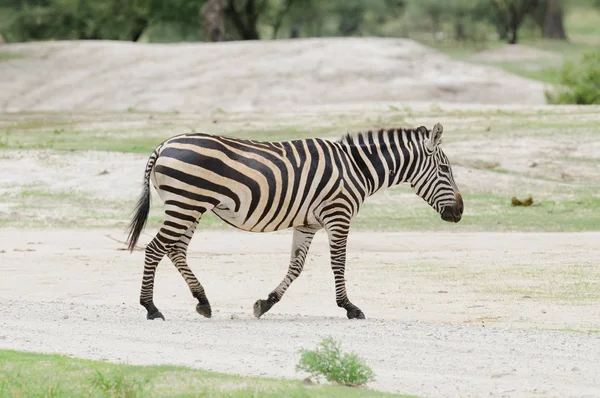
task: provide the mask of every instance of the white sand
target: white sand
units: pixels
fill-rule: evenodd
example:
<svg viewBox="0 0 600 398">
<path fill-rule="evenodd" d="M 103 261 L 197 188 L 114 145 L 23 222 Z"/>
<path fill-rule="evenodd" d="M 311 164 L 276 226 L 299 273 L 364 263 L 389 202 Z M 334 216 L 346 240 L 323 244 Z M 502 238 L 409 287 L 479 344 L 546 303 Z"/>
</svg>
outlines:
<svg viewBox="0 0 600 398">
<path fill-rule="evenodd" d="M 336 308 L 325 235 L 319 232 L 309 254 L 306 269 L 288 291 L 283 300 L 259 320 L 252 317 L 252 305 L 257 298 L 264 298 L 286 272 L 291 233 L 198 232 L 191 244 L 190 265 L 203 284 L 213 307 L 213 319 L 204 319 L 195 313 L 195 302 L 182 279 L 168 260 L 161 263 L 157 273 L 155 301 L 168 321 L 147 321 L 138 300 L 144 253 L 118 251 L 123 246 L 103 235 L 123 239 L 122 231 L 108 230 L 75 231 L 71 230 L 36 231 L 2 230 L 0 236 L 2 323 L 0 330 L 0 348 L 64 353 L 80 357 L 138 364 L 180 364 L 233 373 L 285 377 L 305 377 L 295 372 L 299 348 L 313 348 L 323 336 L 331 335 L 342 342 L 344 349 L 358 352 L 373 368 L 378 378 L 370 387 L 430 397 L 535 396 L 600 396 L 600 334 L 534 330 L 598 326 L 600 307 L 568 304 L 511 294 L 489 292 L 486 288 L 508 289 L 530 279 L 538 264 L 545 264 L 536 281 L 556 287 L 574 264 L 600 263 L 600 233 L 571 234 L 355 233 L 350 236 L 347 279 L 350 298 L 366 313 L 367 321 L 346 320 L 344 311 Z M 448 263 L 458 275 L 478 270 L 479 277 L 440 278 L 438 272 L 448 273 Z M 143 235 L 141 243 L 148 243 L 149 236 Z"/>
<path fill-rule="evenodd" d="M 249 42 L 203 43 L 168 45 L 119 42 L 66 42 L 11 44 L 3 46 L 3 51 L 23 54 L 22 58 L 0 62 L 1 89 L 0 94 L 0 110 L 30 110 L 118 109 L 181 110 L 204 111 L 221 107 L 227 109 L 284 108 L 288 110 L 298 106 L 387 101 L 415 101 L 496 104 L 545 104 L 543 84 L 509 74 L 497 69 L 456 61 L 445 55 L 407 39 L 357 38 L 335 38 Z"/>
</svg>

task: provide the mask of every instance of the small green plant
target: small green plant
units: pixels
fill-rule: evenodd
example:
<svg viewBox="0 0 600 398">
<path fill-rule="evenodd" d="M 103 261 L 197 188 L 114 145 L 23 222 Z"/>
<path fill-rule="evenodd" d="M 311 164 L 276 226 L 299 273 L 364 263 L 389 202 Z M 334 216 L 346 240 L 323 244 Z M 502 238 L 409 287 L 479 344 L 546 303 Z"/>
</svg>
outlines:
<svg viewBox="0 0 600 398">
<path fill-rule="evenodd" d="M 145 391 L 149 382 L 148 378 L 137 378 L 127 377 L 121 373 L 108 376 L 97 370 L 91 382 L 94 389 L 111 397 L 130 398 L 145 396 Z"/>
<path fill-rule="evenodd" d="M 559 82 L 562 87 L 558 88 L 553 91 L 546 91 L 546 97 L 549 103 L 556 104 L 600 104 L 600 51 L 596 50 L 588 53 L 584 53 L 578 62 L 566 61 L 561 68 L 559 72 Z"/>
<path fill-rule="evenodd" d="M 305 371 L 309 373 L 314 377 L 324 376 L 327 381 L 351 387 L 361 386 L 374 379 L 374 374 L 371 368 L 364 363 L 355 353 L 342 353 L 340 346 L 332 337 L 327 337 L 320 342 L 319 347 L 315 350 L 300 349 L 301 357 L 296 369 L 300 371 Z"/>
</svg>

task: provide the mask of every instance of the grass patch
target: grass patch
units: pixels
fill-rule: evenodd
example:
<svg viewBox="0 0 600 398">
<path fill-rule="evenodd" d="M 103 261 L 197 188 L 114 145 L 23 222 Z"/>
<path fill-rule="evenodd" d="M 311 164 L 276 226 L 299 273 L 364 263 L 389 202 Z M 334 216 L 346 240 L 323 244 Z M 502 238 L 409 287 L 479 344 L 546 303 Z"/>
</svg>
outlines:
<svg viewBox="0 0 600 398">
<path fill-rule="evenodd" d="M 308 372 L 314 377 L 324 377 L 327 381 L 351 387 L 362 386 L 376 378 L 371 368 L 367 365 L 354 353 L 342 353 L 340 344 L 331 337 L 327 337 L 321 341 L 316 350 L 310 350 L 302 349 L 300 361 L 297 366 L 297 370 Z"/>
<path fill-rule="evenodd" d="M 149 128 L 132 131 L 120 129 L 85 131 L 67 128 L 59 128 L 49 129 L 45 127 L 25 127 L 18 125 L 0 131 L 0 148 L 7 149 L 47 149 L 71 151 L 80 150 L 97 150 L 149 154 L 162 142 L 171 136 L 163 131 L 159 131 Z M 228 131 L 224 134 L 233 137 L 250 137 L 254 139 L 277 141 L 293 138 L 305 138 L 322 135 L 329 132 L 328 128 L 314 128 L 287 126 L 279 129 L 275 128 L 256 129 L 251 126 L 245 128 Z M 171 135 L 195 132 L 197 129 L 187 129 L 172 133 Z"/>
<path fill-rule="evenodd" d="M 539 302 L 549 302 L 567 305 L 596 305 L 600 299 L 600 276 L 592 264 L 585 265 L 579 264 L 571 264 L 566 267 L 557 266 L 553 269 L 535 264 L 521 264 L 517 272 L 511 268 L 503 268 L 495 283 L 490 284 L 482 288 L 482 292 L 496 295 L 515 296 Z"/>
<path fill-rule="evenodd" d="M 386 197 L 376 201 L 367 199 L 352 225 L 352 229 L 376 231 L 426 231 L 430 230 L 451 232 L 459 230 L 463 232 L 492 231 L 543 231 L 562 232 L 593 231 L 600 230 L 600 198 L 593 189 L 576 192 L 574 198 L 555 199 L 534 197 L 534 205 L 527 207 L 511 207 L 511 198 L 507 196 L 480 193 L 464 194 L 465 212 L 460 223 L 456 224 L 443 222 L 438 214 L 423 201 L 406 188 L 396 188 L 404 192 L 404 197 L 390 193 Z"/>
<path fill-rule="evenodd" d="M 536 80 L 547 83 L 555 84 L 559 83 L 560 78 L 558 68 L 559 65 L 553 62 L 543 61 L 533 61 L 526 64 L 522 62 L 493 62 L 493 66 L 497 67 L 511 73 L 530 79 Z"/>
<path fill-rule="evenodd" d="M 22 56 L 23 55 L 7 52 L 0 52 L 0 62 L 5 61 L 21 58 Z"/>
<path fill-rule="evenodd" d="M 556 57 L 541 57 L 532 59 L 498 60 L 479 61 L 471 58 L 479 52 L 501 48 L 509 45 L 501 41 L 492 41 L 455 43 L 437 42 L 426 36 L 422 37 L 419 41 L 444 53 L 456 60 L 464 61 L 493 66 L 514 74 L 527 78 L 553 84 L 560 84 L 559 70 L 564 61 L 579 59 L 584 53 L 596 50 L 600 44 L 600 12 L 597 8 L 580 7 L 567 10 L 565 21 L 565 26 L 568 37 L 567 41 L 544 39 L 537 37 L 524 29 L 519 44 L 556 54 Z"/>
<path fill-rule="evenodd" d="M 575 59 L 579 57 L 587 51 L 591 50 L 595 46 L 584 43 L 569 43 L 538 39 L 532 39 L 528 40 L 522 40 L 520 44 L 529 46 L 538 49 L 552 52 L 558 55 L 554 58 L 542 57 L 536 59 L 510 60 L 491 60 L 483 61 L 470 59 L 479 52 L 510 45 L 504 43 L 498 42 L 491 43 L 482 48 L 466 44 L 460 47 L 445 45 L 438 45 L 428 42 L 424 43 L 450 55 L 454 60 L 466 61 L 474 63 L 496 67 L 510 73 L 531 79 L 553 84 L 558 84 L 560 80 L 558 71 L 565 59 Z"/>
<path fill-rule="evenodd" d="M 29 397 L 77 397 L 81 396 L 104 397 L 293 397 L 394 397 L 399 395 L 381 393 L 366 389 L 359 389 L 326 385 L 306 385 L 299 381 L 235 376 L 182 367 L 168 366 L 134 366 L 76 359 L 63 356 L 21 352 L 9 350 L 0 350 L 0 397 L 24 396 Z"/>
<path fill-rule="evenodd" d="M 486 267 L 477 266 L 451 260 L 444 264 L 427 262 L 423 263 L 413 263 L 408 274 L 411 278 L 424 280 L 433 285 L 442 284 L 448 289 L 454 291 L 475 291 L 481 294 L 484 298 L 494 300 L 498 299 L 523 300 L 540 303 L 551 303 L 559 305 L 580 306 L 597 305 L 600 300 L 600 271 L 593 262 L 564 262 L 559 259 L 540 253 L 540 261 L 534 263 L 522 262 L 516 259 L 509 262 L 501 257 L 493 259 Z M 593 324 L 596 329 L 598 323 Z"/>
<path fill-rule="evenodd" d="M 594 44 L 600 44 L 600 7 L 587 7 L 571 8 L 566 14 L 564 22 L 567 35 L 573 41 Z"/>
<path fill-rule="evenodd" d="M 84 131 L 65 129 L 29 128 L 17 127 L 4 130 L 3 134 L 0 134 L 0 147 L 8 149 L 48 149 L 73 151 L 78 150 L 99 150 L 138 153 L 150 153 L 164 138 L 150 134 L 140 134 L 133 136 L 126 131 L 119 130 L 99 131 Z"/>
</svg>

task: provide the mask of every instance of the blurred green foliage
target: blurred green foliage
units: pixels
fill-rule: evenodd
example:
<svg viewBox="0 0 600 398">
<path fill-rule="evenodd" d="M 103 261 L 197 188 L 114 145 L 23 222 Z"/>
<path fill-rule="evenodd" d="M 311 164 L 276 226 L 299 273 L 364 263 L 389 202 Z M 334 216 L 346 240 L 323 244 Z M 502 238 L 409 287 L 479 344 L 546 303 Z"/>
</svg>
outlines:
<svg viewBox="0 0 600 398">
<path fill-rule="evenodd" d="M 104 0 L 100 1 L 90 0 L 1 0 L 4 6 L 0 10 L 2 15 L 0 29 L 7 41 L 91 39 L 138 41 L 147 30 L 154 27 L 169 26 L 176 27 L 178 39 L 182 39 L 198 30 L 198 10 L 205 0 Z M 197 33 L 194 38 L 199 39 Z"/>
<path fill-rule="evenodd" d="M 408 37 L 428 32 L 431 37 L 464 41 L 482 41 L 494 36 L 502 40 L 512 41 L 511 32 L 521 29 L 536 29 L 542 34 L 547 5 L 552 0 L 284 0 L 224 0 L 226 36 L 229 40 L 335 36 L 377 36 Z M 200 10 L 206 0 L 0 0 L 0 32 L 8 42 L 36 40 L 95 39 L 165 42 L 202 40 Z M 556 0 L 566 11 L 571 7 L 600 7 L 599 0 Z"/>
<path fill-rule="evenodd" d="M 560 104 L 578 104 L 583 105 L 596 104 L 600 104 L 600 50 L 584 53 L 577 62 L 568 61 L 563 65 L 559 72 L 559 82 L 561 86 L 555 90 L 546 92 L 546 96 L 549 103 Z"/>
</svg>

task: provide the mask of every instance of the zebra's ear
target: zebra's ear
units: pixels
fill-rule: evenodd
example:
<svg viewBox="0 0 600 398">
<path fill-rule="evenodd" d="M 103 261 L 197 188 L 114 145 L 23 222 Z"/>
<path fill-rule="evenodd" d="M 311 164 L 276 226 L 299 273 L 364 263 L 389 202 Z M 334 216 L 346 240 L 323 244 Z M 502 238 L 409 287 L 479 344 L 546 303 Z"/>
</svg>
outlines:
<svg viewBox="0 0 600 398">
<path fill-rule="evenodd" d="M 443 131 L 443 127 L 438 121 L 433 127 L 430 133 L 427 144 L 428 148 L 433 151 L 434 150 L 436 146 L 438 146 L 441 140 Z"/>
</svg>

